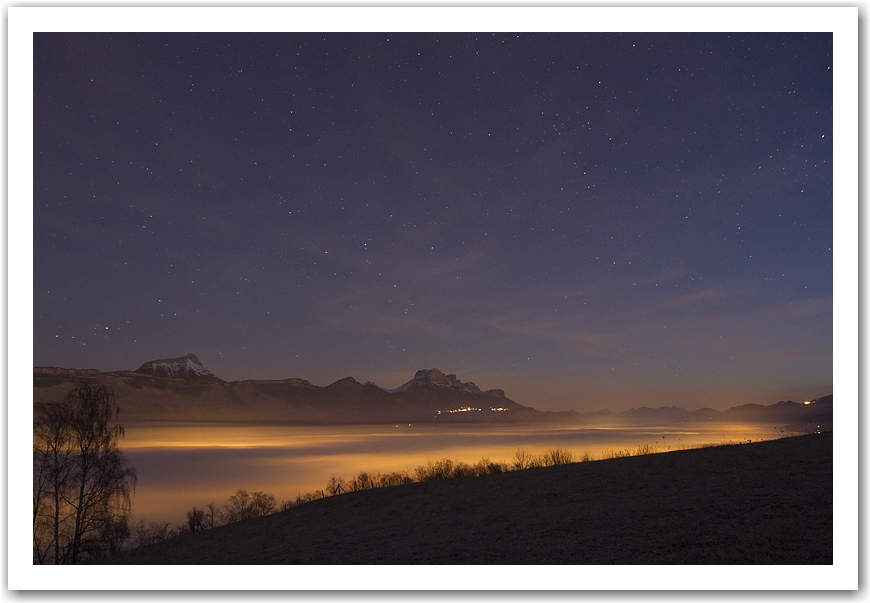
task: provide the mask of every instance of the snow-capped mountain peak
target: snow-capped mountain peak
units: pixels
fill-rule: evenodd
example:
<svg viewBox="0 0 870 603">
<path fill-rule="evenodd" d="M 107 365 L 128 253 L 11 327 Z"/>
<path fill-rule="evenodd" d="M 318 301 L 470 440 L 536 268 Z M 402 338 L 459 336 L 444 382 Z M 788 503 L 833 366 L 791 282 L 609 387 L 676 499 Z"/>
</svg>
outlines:
<svg viewBox="0 0 870 603">
<path fill-rule="evenodd" d="M 391 390 L 386 390 L 391 393 L 406 392 L 413 388 L 427 388 L 436 387 L 438 388 L 477 394 L 482 393 L 480 389 L 472 382 L 468 382 L 464 383 L 456 378 L 456 374 L 446 374 L 436 368 L 429 369 L 418 370 L 413 379 L 404 384 L 398 388 Z"/>
<path fill-rule="evenodd" d="M 185 378 L 214 377 L 213 373 L 204 367 L 198 359 L 195 354 L 191 353 L 182 357 L 154 360 L 145 363 L 135 371 L 139 373 L 149 374 L 160 377 Z"/>
</svg>

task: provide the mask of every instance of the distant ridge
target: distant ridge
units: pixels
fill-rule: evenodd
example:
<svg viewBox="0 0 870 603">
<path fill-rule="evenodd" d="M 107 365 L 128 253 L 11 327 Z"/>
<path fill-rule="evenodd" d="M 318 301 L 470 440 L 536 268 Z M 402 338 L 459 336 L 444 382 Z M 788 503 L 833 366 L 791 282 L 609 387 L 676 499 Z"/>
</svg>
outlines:
<svg viewBox="0 0 870 603">
<path fill-rule="evenodd" d="M 428 422 L 455 423 L 505 423 L 550 421 L 570 419 L 570 413 L 553 413 L 539 411 L 511 400 L 499 389 L 483 391 L 473 383 L 465 382 L 436 368 L 419 370 L 411 381 L 394 390 L 386 390 L 371 382 L 361 383 L 352 377 L 346 377 L 324 387 L 314 385 L 303 379 L 223 381 L 203 366 L 194 353 L 185 356 L 147 361 L 135 371 L 100 372 L 46 367 L 34 367 L 34 401 L 48 401 L 60 398 L 75 385 L 85 382 L 99 382 L 113 391 L 127 418 L 137 420 L 257 421 L 323 424 L 398 423 Z"/>
<path fill-rule="evenodd" d="M 575 414 L 580 421 L 594 423 L 610 422 L 647 425 L 677 423 L 696 423 L 719 422 L 742 423 L 781 423 L 783 428 L 795 431 L 827 431 L 833 428 L 833 396 L 829 395 L 800 403 L 792 401 L 782 401 L 769 405 L 763 405 L 751 403 L 732 407 L 724 411 L 720 411 L 710 408 L 703 408 L 693 411 L 678 406 L 668 406 L 656 408 L 643 407 L 635 408 L 619 413 L 602 412 L 581 414 Z"/>
<path fill-rule="evenodd" d="M 385 389 L 369 381 L 361 383 L 352 377 L 346 377 L 324 387 L 314 385 L 303 379 L 223 381 L 203 366 L 195 354 L 148 361 L 134 371 L 101 372 L 91 369 L 84 370 L 34 366 L 34 402 L 60 400 L 72 387 L 85 382 L 98 382 L 113 390 L 127 420 L 148 420 L 262 421 L 313 424 L 409 423 L 417 422 L 464 423 L 503 423 L 554 422 L 580 424 L 664 425 L 678 423 L 730 422 L 735 423 L 772 423 L 792 432 L 823 431 L 833 428 L 833 395 L 802 402 L 784 401 L 769 405 L 745 404 L 722 411 L 706 408 L 691 411 L 675 406 L 656 408 L 640 407 L 621 412 L 602 411 L 589 413 L 540 411 L 509 399 L 501 389 L 482 390 L 472 382 L 465 382 L 436 368 L 418 370 L 412 379 L 395 389 Z"/>
</svg>

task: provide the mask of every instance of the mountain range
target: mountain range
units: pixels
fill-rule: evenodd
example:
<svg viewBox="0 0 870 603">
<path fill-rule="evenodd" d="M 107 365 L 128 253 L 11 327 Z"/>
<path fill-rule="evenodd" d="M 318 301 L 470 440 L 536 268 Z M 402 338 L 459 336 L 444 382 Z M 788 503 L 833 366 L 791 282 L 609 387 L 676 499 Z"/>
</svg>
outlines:
<svg viewBox="0 0 870 603">
<path fill-rule="evenodd" d="M 833 395 L 823 397 L 798 403 L 793 401 L 781 401 L 770 405 L 746 404 L 732 407 L 722 412 L 711 408 L 703 408 L 693 411 L 677 406 L 654 408 L 645 407 L 635 408 L 619 413 L 612 413 L 608 411 L 578 415 L 586 423 L 645 425 L 658 425 L 680 423 L 693 423 L 724 422 L 734 424 L 778 423 L 786 431 L 830 431 L 833 427 Z"/>
<path fill-rule="evenodd" d="M 256 421 L 313 423 L 504 422 L 553 420 L 568 418 L 570 413 L 553 413 L 538 411 L 508 399 L 501 389 L 483 391 L 472 382 L 464 382 L 435 368 L 417 371 L 413 378 L 398 388 L 389 390 L 370 382 L 361 383 L 352 377 L 346 377 L 324 387 L 314 385 L 303 379 L 224 381 L 205 368 L 193 353 L 181 357 L 148 361 L 134 371 L 105 372 L 49 367 L 34 367 L 34 402 L 57 400 L 78 384 L 89 382 L 105 386 L 113 392 L 126 420 L 181 420 Z"/>
<path fill-rule="evenodd" d="M 385 389 L 371 382 L 361 383 L 352 377 L 346 377 L 324 387 L 314 385 L 303 379 L 224 381 L 205 368 L 194 353 L 179 357 L 147 361 L 134 371 L 102 372 L 90 369 L 70 369 L 51 367 L 34 367 L 34 402 L 60 400 L 72 387 L 88 382 L 106 386 L 114 393 L 125 420 L 184 420 L 276 422 L 323 424 L 358 423 L 469 422 L 501 423 L 526 422 L 567 422 L 593 425 L 611 423 L 641 425 L 720 421 L 735 423 L 778 423 L 799 430 L 832 428 L 832 395 L 802 402 L 783 401 L 770 405 L 746 404 L 719 411 L 709 408 L 691 411 L 676 406 L 657 408 L 640 407 L 619 413 L 605 411 L 590 413 L 540 411 L 510 400 L 501 389 L 482 390 L 471 382 L 464 382 L 435 368 L 418 370 L 412 379 L 396 389 Z"/>
</svg>

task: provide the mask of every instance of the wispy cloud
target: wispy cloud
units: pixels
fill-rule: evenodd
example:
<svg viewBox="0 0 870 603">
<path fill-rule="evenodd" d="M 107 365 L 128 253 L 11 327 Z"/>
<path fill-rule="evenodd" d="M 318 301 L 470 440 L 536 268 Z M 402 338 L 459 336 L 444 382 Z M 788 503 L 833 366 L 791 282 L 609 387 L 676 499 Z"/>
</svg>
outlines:
<svg viewBox="0 0 870 603">
<path fill-rule="evenodd" d="M 381 335 L 407 335 L 420 336 L 427 339 L 449 339 L 457 336 L 460 332 L 457 328 L 433 315 L 428 304 L 417 302 L 403 290 L 388 284 L 378 288 L 355 286 L 345 286 L 340 293 L 319 299 L 315 312 L 318 321 L 329 328 L 342 332 Z"/>
<path fill-rule="evenodd" d="M 480 324 L 501 333 L 517 336 L 553 341 L 583 354 L 598 357 L 619 354 L 625 334 L 592 332 L 578 327 L 576 320 L 571 317 L 555 319 L 548 317 L 537 317 L 521 312 L 511 312 L 481 319 Z"/>
<path fill-rule="evenodd" d="M 479 324 L 498 333 L 553 342 L 563 349 L 594 357 L 625 358 L 639 355 L 645 350 L 658 353 L 667 349 L 692 354 L 728 350 L 755 355 L 762 351 L 802 345 L 806 348 L 812 333 L 829 328 L 833 301 L 828 297 L 778 303 L 760 304 L 756 296 L 742 289 L 713 287 L 648 300 L 614 292 L 616 288 L 586 291 L 581 297 L 571 289 L 561 288 L 520 297 L 512 309 L 497 312 L 480 318 Z"/>
<path fill-rule="evenodd" d="M 374 311 L 370 309 L 362 309 L 354 311 L 334 311 L 324 312 L 321 318 L 323 323 L 330 328 L 344 332 L 380 335 L 410 335 L 436 339 L 448 339 L 456 336 L 458 332 L 450 327 L 421 317 L 392 314 Z"/>
</svg>

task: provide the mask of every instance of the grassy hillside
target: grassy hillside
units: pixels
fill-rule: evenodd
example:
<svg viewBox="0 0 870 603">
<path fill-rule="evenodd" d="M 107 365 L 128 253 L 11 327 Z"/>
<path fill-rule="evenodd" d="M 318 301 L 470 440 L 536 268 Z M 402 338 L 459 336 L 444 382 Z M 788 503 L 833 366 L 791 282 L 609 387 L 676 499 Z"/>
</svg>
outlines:
<svg viewBox="0 0 870 603">
<path fill-rule="evenodd" d="M 830 564 L 833 556 L 832 433 L 763 442 L 582 463 L 478 477 L 426 482 L 328 497 L 275 515 L 244 521 L 123 553 L 105 562 L 124 564 L 663 564 Z"/>
</svg>

